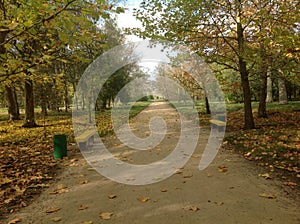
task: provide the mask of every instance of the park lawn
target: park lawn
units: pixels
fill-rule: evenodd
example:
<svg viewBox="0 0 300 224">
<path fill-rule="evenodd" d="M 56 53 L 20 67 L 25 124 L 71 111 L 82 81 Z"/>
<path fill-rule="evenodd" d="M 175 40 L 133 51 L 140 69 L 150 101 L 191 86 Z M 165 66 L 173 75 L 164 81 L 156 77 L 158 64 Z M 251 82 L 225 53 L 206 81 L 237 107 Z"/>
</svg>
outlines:
<svg viewBox="0 0 300 224">
<path fill-rule="evenodd" d="M 75 145 L 73 130 L 71 113 L 59 112 L 61 113 L 50 113 L 45 119 L 39 114 L 36 115 L 36 122 L 42 127 L 30 128 L 22 128 L 23 121 L 17 121 L 9 123 L 5 120 L 3 114 L 0 120 L 0 178 L 0 220 L 2 215 L 8 212 L 12 212 L 17 209 L 26 205 L 38 194 L 45 188 L 49 187 L 48 182 L 55 177 L 57 169 L 65 164 L 65 160 L 54 160 L 53 155 L 53 136 L 59 134 L 66 134 L 69 145 Z M 99 134 L 103 136 L 113 131 L 110 117 L 110 110 L 102 112 L 96 112 L 96 121 Z M 130 113 L 130 117 L 134 117 L 149 105 L 150 102 L 138 102 L 132 106 Z"/>
</svg>

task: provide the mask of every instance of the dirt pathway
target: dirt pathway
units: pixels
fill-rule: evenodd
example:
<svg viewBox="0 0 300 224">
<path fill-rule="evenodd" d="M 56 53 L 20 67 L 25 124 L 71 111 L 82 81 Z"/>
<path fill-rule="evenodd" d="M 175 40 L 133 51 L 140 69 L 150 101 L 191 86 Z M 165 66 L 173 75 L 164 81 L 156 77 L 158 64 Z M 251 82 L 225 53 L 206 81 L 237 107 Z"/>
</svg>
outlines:
<svg viewBox="0 0 300 224">
<path fill-rule="evenodd" d="M 100 175 L 86 163 L 85 159 L 78 153 L 72 156 L 66 166 L 61 169 L 62 173 L 57 179 L 33 204 L 10 216 L 9 220 L 16 218 L 21 218 L 23 223 L 45 224 L 50 223 L 78 224 L 82 223 L 145 224 L 163 223 L 168 224 L 192 224 L 196 223 L 215 224 L 230 224 L 237 223 L 245 224 L 270 223 L 287 224 L 300 223 L 299 203 L 287 198 L 279 187 L 280 183 L 274 180 L 267 180 L 257 175 L 264 171 L 235 154 L 225 151 L 220 151 L 217 157 L 209 167 L 203 171 L 198 171 L 198 164 L 209 134 L 210 129 L 202 129 L 197 148 L 194 154 L 184 168 L 166 180 L 149 185 L 141 186 L 126 185 L 114 182 Z M 134 119 L 132 127 L 135 133 L 141 137 L 149 136 L 147 122 L 152 115 L 158 116 L 162 115 L 167 120 L 168 130 L 167 135 L 160 145 L 150 150 L 135 152 L 123 145 L 113 136 L 109 136 L 105 139 L 105 143 L 113 154 L 120 159 L 129 163 L 144 164 L 162 159 L 172 151 L 178 139 L 178 116 L 173 108 L 164 103 L 156 104 L 151 105 Z M 262 195 L 276 198 L 268 199 Z"/>
</svg>

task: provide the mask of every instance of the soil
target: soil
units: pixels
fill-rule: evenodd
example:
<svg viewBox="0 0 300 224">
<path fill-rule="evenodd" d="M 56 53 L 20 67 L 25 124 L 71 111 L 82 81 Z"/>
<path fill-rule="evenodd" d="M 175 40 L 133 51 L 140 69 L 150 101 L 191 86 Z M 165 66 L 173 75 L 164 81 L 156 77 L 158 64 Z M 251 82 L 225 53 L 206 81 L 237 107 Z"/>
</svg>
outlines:
<svg viewBox="0 0 300 224">
<path fill-rule="evenodd" d="M 66 160 L 61 161 L 60 175 L 32 204 L 9 216 L 7 222 L 17 218 L 22 219 L 20 223 L 33 224 L 63 223 L 68 224 L 93 223 L 134 224 L 158 223 L 171 224 L 192 224 L 196 223 L 219 224 L 241 224 L 278 224 L 296 224 L 300 223 L 299 200 L 288 197 L 281 181 L 274 179 L 267 179 L 259 175 L 266 171 L 262 168 L 256 166 L 233 152 L 220 150 L 213 162 L 203 172 L 198 169 L 199 162 L 210 132 L 209 128 L 202 127 L 201 132 L 196 150 L 186 165 L 175 174 L 164 180 L 148 185 L 135 186 L 118 183 L 104 177 L 89 165 L 78 150 Z M 163 116 L 168 126 L 167 136 L 157 147 L 144 151 L 136 151 L 128 148 L 113 135 L 109 135 L 103 139 L 107 147 L 115 156 L 129 163 L 145 164 L 160 160 L 169 154 L 174 148 L 179 137 L 178 115 L 175 109 L 163 102 L 157 102 L 152 104 L 133 119 L 132 126 L 133 132 L 141 137 L 149 136 L 148 122 L 150 116 Z"/>
</svg>

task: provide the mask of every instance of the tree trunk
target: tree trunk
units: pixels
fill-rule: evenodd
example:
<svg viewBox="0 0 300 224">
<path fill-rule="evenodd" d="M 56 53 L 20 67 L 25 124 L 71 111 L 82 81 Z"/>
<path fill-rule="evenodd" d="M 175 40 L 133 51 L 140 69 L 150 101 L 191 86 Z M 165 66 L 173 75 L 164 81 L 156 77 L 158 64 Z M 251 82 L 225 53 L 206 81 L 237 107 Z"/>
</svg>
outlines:
<svg viewBox="0 0 300 224">
<path fill-rule="evenodd" d="M 205 102 L 206 110 L 206 114 L 211 114 L 210 108 L 207 96 L 205 96 Z"/>
<path fill-rule="evenodd" d="M 251 102 L 251 92 L 249 80 L 248 75 L 247 65 L 246 62 L 243 57 L 245 53 L 244 46 L 245 48 L 244 31 L 244 30 L 240 21 L 238 19 L 237 22 L 237 34 L 238 48 L 239 52 L 238 59 L 239 69 L 243 91 L 244 103 L 244 128 L 247 129 L 251 129 L 255 128 Z M 242 11 L 241 13 L 241 7 L 239 7 L 238 17 L 241 18 Z M 241 4 L 241 2 L 238 3 Z"/>
<path fill-rule="evenodd" d="M 268 75 L 267 77 L 268 72 L 268 68 L 267 61 L 263 59 L 262 60 L 261 71 L 260 89 L 259 103 L 258 112 L 258 117 L 263 118 L 267 118 L 266 102 L 267 94 L 267 81 Z M 264 55 L 263 56 L 264 58 Z"/>
<path fill-rule="evenodd" d="M 39 126 L 35 123 L 34 108 L 34 99 L 33 84 L 32 80 L 28 79 L 26 79 L 25 82 L 25 120 L 23 126 L 24 127 L 33 128 L 31 127 L 35 127 Z"/>
<path fill-rule="evenodd" d="M 68 81 L 64 80 L 64 97 L 65 111 L 67 114 L 69 105 L 68 94 L 68 89 L 67 82 Z"/>
<path fill-rule="evenodd" d="M 244 128 L 247 129 L 251 129 L 255 128 L 253 115 L 252 111 L 251 96 L 250 84 L 249 83 L 248 75 L 247 71 L 245 72 L 246 67 L 246 63 L 242 63 L 242 67 L 244 67 L 244 69 L 240 71 L 242 86 L 243 90 L 244 104 Z"/>
<path fill-rule="evenodd" d="M 279 96 L 279 104 L 286 104 L 288 103 L 287 96 L 287 92 L 286 88 L 285 81 L 282 77 L 279 77 L 278 80 Z"/>
<path fill-rule="evenodd" d="M 267 79 L 267 95 L 266 102 L 271 103 L 269 102 L 273 102 L 273 89 L 272 85 L 273 87 L 273 82 L 271 76 L 268 76 Z"/>
<path fill-rule="evenodd" d="M 14 87 L 8 86 L 6 85 L 5 87 L 7 100 L 8 106 L 9 121 L 11 121 L 20 120 L 19 105 L 18 105 L 16 92 Z"/>
</svg>

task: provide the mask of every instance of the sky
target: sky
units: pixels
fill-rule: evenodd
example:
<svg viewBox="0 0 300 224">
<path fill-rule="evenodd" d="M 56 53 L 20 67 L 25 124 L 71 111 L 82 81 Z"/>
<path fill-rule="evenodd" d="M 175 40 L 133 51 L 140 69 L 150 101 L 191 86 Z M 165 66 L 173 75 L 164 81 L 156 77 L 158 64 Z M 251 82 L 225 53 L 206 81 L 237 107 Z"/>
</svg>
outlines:
<svg viewBox="0 0 300 224">
<path fill-rule="evenodd" d="M 118 16 L 117 22 L 120 28 L 129 28 L 138 27 L 142 27 L 142 24 L 138 21 L 135 18 L 132 13 L 134 8 L 138 8 L 140 3 L 143 1 L 141 0 L 127 0 L 125 4 L 125 8 L 128 8 L 128 10 L 126 10 L 126 12 L 119 15 Z M 138 41 L 142 40 L 138 37 L 133 35 L 127 36 L 127 38 L 128 42 L 132 41 Z"/>
</svg>

